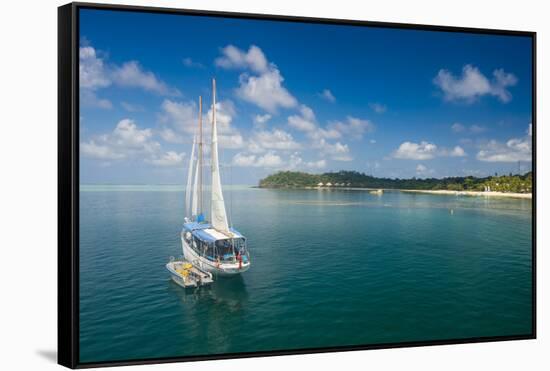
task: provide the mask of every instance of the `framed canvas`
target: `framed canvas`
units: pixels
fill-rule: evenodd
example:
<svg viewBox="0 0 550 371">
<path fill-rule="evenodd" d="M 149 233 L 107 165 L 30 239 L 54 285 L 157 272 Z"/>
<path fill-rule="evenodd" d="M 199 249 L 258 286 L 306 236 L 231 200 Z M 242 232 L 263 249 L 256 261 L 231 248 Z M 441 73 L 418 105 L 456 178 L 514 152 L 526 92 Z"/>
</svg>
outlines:
<svg viewBox="0 0 550 371">
<path fill-rule="evenodd" d="M 137 364 L 509 340 L 536 338 L 536 33 L 530 32 L 112 5 L 73 3 L 58 8 L 58 159 L 58 363 L 71 368 Z"/>
</svg>

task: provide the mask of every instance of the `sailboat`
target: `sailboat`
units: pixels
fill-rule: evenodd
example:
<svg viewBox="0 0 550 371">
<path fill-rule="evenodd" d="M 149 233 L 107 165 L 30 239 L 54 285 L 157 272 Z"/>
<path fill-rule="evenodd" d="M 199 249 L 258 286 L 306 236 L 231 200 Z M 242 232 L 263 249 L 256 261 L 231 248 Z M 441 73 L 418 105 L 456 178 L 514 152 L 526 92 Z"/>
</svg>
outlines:
<svg viewBox="0 0 550 371">
<path fill-rule="evenodd" d="M 199 133 L 193 140 L 192 153 L 189 163 L 189 170 L 187 182 L 186 197 L 187 216 L 185 216 L 181 237 L 184 258 L 194 266 L 204 271 L 223 276 L 240 274 L 248 270 L 251 264 L 246 238 L 229 224 L 222 189 L 218 155 L 218 143 L 216 113 L 216 80 L 212 79 L 212 125 L 210 158 L 211 180 L 210 221 L 206 220 L 203 208 L 203 139 L 202 116 L 202 99 L 199 97 Z M 195 147 L 198 147 L 198 155 L 195 164 Z"/>
</svg>

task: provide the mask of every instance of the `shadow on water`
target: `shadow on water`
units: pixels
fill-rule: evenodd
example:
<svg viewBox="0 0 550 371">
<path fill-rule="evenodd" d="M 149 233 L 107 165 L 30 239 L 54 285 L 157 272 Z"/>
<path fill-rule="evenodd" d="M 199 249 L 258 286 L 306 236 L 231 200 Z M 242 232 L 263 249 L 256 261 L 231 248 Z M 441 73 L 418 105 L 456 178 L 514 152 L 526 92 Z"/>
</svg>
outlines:
<svg viewBox="0 0 550 371">
<path fill-rule="evenodd" d="M 183 288 L 171 280 L 168 281 L 168 290 L 170 294 L 177 295 L 182 302 L 194 301 L 199 302 L 209 302 L 218 306 L 223 306 L 230 310 L 238 311 L 248 300 L 249 294 L 247 290 L 246 283 L 241 274 L 234 277 L 214 277 L 214 283 L 207 286 L 187 288 Z"/>
</svg>

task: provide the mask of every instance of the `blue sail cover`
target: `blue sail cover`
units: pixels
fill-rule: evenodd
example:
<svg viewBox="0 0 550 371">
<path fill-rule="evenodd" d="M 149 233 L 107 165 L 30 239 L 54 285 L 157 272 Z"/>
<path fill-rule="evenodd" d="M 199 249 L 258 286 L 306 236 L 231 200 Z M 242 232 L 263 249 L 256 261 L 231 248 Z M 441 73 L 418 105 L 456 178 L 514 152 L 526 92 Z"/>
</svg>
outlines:
<svg viewBox="0 0 550 371">
<path fill-rule="evenodd" d="M 210 223 L 189 222 L 184 224 L 183 229 L 184 232 L 190 232 L 197 238 L 204 242 L 209 243 L 213 243 L 218 240 L 225 239 L 229 239 L 229 237 L 221 238 L 217 238 L 211 234 L 206 230 L 214 228 Z M 245 238 L 242 234 L 233 228 L 230 228 L 230 231 L 234 234 L 233 238 Z"/>
</svg>

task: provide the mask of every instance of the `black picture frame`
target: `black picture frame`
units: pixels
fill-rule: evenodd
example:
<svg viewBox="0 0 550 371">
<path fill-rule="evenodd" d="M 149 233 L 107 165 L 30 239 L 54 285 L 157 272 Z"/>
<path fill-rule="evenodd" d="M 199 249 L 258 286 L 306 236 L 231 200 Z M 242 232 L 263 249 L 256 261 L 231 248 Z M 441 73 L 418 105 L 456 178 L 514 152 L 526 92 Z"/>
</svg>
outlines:
<svg viewBox="0 0 550 371">
<path fill-rule="evenodd" d="M 87 3 L 71 3 L 58 8 L 58 363 L 69 368 L 84 368 L 104 366 L 130 365 L 271 356 L 405 347 L 536 339 L 536 202 L 537 198 L 536 175 L 537 90 L 536 85 L 536 32 L 519 31 L 380 22 L 241 13 L 120 5 L 111 5 Z M 532 163 L 533 178 L 532 221 L 532 333 L 514 336 L 494 336 L 463 339 L 451 339 L 334 347 L 276 351 L 249 352 L 196 356 L 185 356 L 170 358 L 136 359 L 103 362 L 83 363 L 79 362 L 79 64 L 78 52 L 79 42 L 79 9 L 98 9 L 131 12 L 142 12 L 232 18 L 340 25 L 372 26 L 384 28 L 394 28 L 406 30 L 422 30 L 530 37 L 532 44 L 532 136 L 533 140 Z"/>
</svg>

